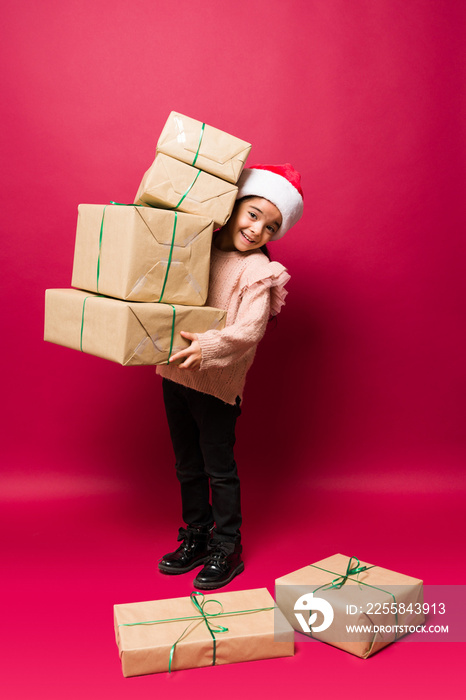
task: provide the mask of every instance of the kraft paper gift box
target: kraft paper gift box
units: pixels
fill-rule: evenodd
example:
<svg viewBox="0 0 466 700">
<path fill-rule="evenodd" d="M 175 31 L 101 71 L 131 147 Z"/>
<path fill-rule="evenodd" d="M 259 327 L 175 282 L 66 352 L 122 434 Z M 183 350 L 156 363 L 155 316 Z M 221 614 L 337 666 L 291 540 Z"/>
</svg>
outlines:
<svg viewBox="0 0 466 700">
<path fill-rule="evenodd" d="M 188 597 L 118 605 L 114 605 L 114 619 L 116 639 L 119 650 L 123 675 L 127 677 L 161 672 L 294 655 L 294 632 L 275 605 L 272 597 L 266 588 L 250 590 L 207 594 L 193 593 Z"/>
<path fill-rule="evenodd" d="M 171 209 L 183 212 L 204 216 L 213 220 L 217 226 L 223 226 L 231 214 L 236 198 L 238 188 L 234 185 L 194 167 L 161 153 L 156 156 L 153 163 L 144 175 L 136 195 L 135 203 Z"/>
<path fill-rule="evenodd" d="M 128 302 L 73 289 L 50 289 L 46 291 L 44 340 L 117 362 L 123 365 L 153 365 L 166 363 L 170 355 L 190 345 L 180 334 L 181 330 L 193 333 L 224 328 L 226 311 L 209 307 L 186 306 L 157 303 Z"/>
<path fill-rule="evenodd" d="M 170 114 L 157 143 L 157 153 L 163 153 L 232 183 L 237 183 L 245 163 L 251 149 L 251 144 L 225 132 L 194 119 L 173 111 Z"/>
<path fill-rule="evenodd" d="M 422 580 L 363 562 L 351 557 L 337 554 L 278 578 L 275 582 L 275 596 L 277 604 L 295 630 L 361 657 L 366 658 L 424 622 L 423 603 L 423 584 Z M 310 614 L 317 616 L 309 619 Z"/>
<path fill-rule="evenodd" d="M 72 279 L 72 286 L 82 289 L 130 301 L 157 302 L 191 305 L 204 305 L 207 297 L 213 221 L 205 217 L 139 206 L 81 204 L 78 208 L 78 215 Z"/>
</svg>

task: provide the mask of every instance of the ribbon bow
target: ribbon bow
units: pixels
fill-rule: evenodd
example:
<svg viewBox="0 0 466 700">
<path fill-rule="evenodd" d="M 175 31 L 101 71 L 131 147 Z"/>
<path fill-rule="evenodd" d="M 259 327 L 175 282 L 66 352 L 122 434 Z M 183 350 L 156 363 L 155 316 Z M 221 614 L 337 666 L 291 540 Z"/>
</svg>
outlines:
<svg viewBox="0 0 466 700">
<path fill-rule="evenodd" d="M 219 601 L 211 599 L 206 601 L 204 594 L 196 591 L 193 591 L 190 596 L 191 601 L 202 617 L 201 622 L 204 622 L 213 640 L 213 655 L 212 665 L 215 665 L 216 661 L 216 640 L 214 632 L 217 633 L 229 632 L 228 628 L 222 626 L 217 624 L 213 624 L 209 618 L 215 617 L 223 613 L 223 606 Z M 175 650 L 178 643 L 185 635 L 194 623 L 190 623 L 171 647 L 169 661 L 168 671 L 170 674 Z M 206 607 L 210 603 L 214 603 L 218 605 L 220 609 L 216 612 L 207 612 Z M 197 597 L 201 597 L 201 602 L 198 601 Z"/>
<path fill-rule="evenodd" d="M 361 566 L 359 560 L 355 557 L 350 557 L 345 574 L 339 576 L 332 581 L 326 588 L 339 589 L 344 585 L 349 577 L 358 574 L 371 568 L 374 566 Z M 352 566 L 352 562 L 354 560 L 358 563 L 354 566 Z"/>
</svg>

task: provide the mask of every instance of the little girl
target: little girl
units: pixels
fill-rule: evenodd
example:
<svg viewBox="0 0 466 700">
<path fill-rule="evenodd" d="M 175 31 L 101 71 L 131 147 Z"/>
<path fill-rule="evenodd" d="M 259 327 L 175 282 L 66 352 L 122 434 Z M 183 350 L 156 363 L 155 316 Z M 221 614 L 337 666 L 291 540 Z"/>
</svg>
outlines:
<svg viewBox="0 0 466 700">
<path fill-rule="evenodd" d="M 163 378 L 163 393 L 168 422 L 176 460 L 176 472 L 181 487 L 182 517 L 188 527 L 179 529 L 180 546 L 159 561 L 159 570 L 167 574 L 182 574 L 204 564 L 193 583 L 196 589 L 215 589 L 227 584 L 244 569 L 240 530 L 241 523 L 240 484 L 233 452 L 236 420 L 241 413 L 240 406 L 247 372 L 252 363 L 257 346 L 265 331 L 270 315 L 278 314 L 284 302 L 289 275 L 281 264 L 269 261 L 266 243 L 280 238 L 300 219 L 303 209 L 303 195 L 300 184 L 300 174 L 289 164 L 279 166 L 259 165 L 244 170 L 238 183 L 238 196 L 231 216 L 226 224 L 214 234 L 207 305 L 227 310 L 226 328 L 198 334 L 181 333 L 190 343 L 189 347 L 173 355 L 169 365 L 158 366 L 157 371 Z"/>
</svg>

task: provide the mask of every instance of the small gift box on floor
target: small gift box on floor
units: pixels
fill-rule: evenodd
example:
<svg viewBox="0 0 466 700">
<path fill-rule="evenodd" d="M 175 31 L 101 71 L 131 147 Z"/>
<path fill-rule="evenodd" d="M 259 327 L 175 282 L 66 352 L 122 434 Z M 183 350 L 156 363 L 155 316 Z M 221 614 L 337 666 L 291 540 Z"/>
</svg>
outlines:
<svg viewBox="0 0 466 700">
<path fill-rule="evenodd" d="M 150 167 L 144 175 L 136 195 L 135 203 L 156 207 L 166 208 L 188 213 L 204 216 L 213 220 L 217 226 L 223 226 L 231 214 L 236 198 L 238 189 L 235 185 L 166 155 L 159 153 Z"/>
<path fill-rule="evenodd" d="M 123 676 L 127 677 L 161 672 L 294 655 L 294 632 L 276 606 L 266 588 L 250 590 L 208 594 L 193 592 L 190 597 L 114 605 L 115 634 L 121 660 Z"/>
<path fill-rule="evenodd" d="M 213 225 L 212 220 L 204 217 L 142 206 L 79 204 L 73 268 L 72 286 L 82 289 L 130 301 L 160 302 L 189 305 L 203 305 L 207 298 Z"/>
<path fill-rule="evenodd" d="M 157 153 L 163 153 L 232 183 L 236 183 L 240 176 L 246 160 L 251 149 L 251 144 L 225 132 L 194 119 L 173 111 L 170 114 L 157 143 Z"/>
<path fill-rule="evenodd" d="M 74 289 L 50 289 L 46 291 L 44 340 L 94 355 L 125 365 L 153 365 L 166 363 L 171 355 L 188 346 L 189 342 L 180 335 L 181 330 L 193 333 L 199 333 L 224 327 L 226 312 L 212 307 L 185 306 L 160 303 L 127 302 Z"/>
<path fill-rule="evenodd" d="M 424 622 L 423 603 L 423 581 L 360 561 L 355 558 L 337 554 L 278 578 L 275 582 L 275 596 L 277 604 L 294 629 L 309 636 L 364 658 L 373 654 Z"/>
</svg>

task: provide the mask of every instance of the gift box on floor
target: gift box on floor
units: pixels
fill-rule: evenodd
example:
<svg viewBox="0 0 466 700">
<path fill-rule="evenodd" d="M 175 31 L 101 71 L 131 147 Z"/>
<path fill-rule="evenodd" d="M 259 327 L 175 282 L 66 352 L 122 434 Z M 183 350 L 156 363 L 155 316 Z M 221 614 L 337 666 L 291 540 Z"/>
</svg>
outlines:
<svg viewBox="0 0 466 700">
<path fill-rule="evenodd" d="M 275 596 L 277 604 L 291 625 L 298 631 L 361 657 L 366 658 L 423 623 L 423 582 L 418 579 L 362 562 L 353 557 L 337 554 L 278 578 L 275 582 Z"/>
<path fill-rule="evenodd" d="M 78 215 L 72 279 L 72 286 L 82 289 L 130 301 L 157 302 L 191 305 L 203 305 L 207 299 L 213 221 L 205 217 L 140 206 L 81 204 L 78 208 Z"/>
<path fill-rule="evenodd" d="M 213 220 L 218 227 L 225 224 L 231 214 L 237 194 L 238 187 L 221 179 L 164 154 L 160 153 L 156 157 L 153 163 L 144 175 L 136 195 L 135 203 L 167 208 L 183 212 L 204 216 Z"/>
<path fill-rule="evenodd" d="M 266 588 L 250 590 L 207 594 L 193 593 L 188 597 L 118 605 L 114 606 L 115 633 L 124 677 L 207 666 L 294 655 L 294 632 L 276 606 Z"/>
<path fill-rule="evenodd" d="M 157 144 L 157 153 L 163 153 L 232 183 L 237 183 L 245 163 L 251 149 L 251 144 L 225 132 L 194 119 L 173 111 L 170 115 L 163 129 Z"/>
<path fill-rule="evenodd" d="M 183 339 L 179 331 L 195 333 L 224 327 L 226 312 L 217 308 L 175 305 L 160 303 L 127 302 L 74 289 L 50 289 L 46 291 L 44 340 L 107 359 L 123 365 L 153 365 L 166 363 L 171 355 L 189 345 L 189 341 Z"/>
</svg>

